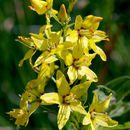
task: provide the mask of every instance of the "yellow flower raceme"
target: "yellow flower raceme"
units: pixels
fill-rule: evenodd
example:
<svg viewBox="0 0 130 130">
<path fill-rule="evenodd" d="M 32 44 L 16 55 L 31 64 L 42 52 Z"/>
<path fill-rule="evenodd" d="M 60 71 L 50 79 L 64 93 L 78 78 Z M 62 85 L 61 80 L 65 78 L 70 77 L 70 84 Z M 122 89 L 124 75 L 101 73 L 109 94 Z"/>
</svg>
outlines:
<svg viewBox="0 0 130 130">
<path fill-rule="evenodd" d="M 82 48 L 81 44 L 76 44 L 73 49 L 72 52 L 72 53 L 68 51 L 63 51 L 61 52 L 60 57 L 64 59 L 66 65 L 69 66 L 67 74 L 68 74 L 70 80 L 70 84 L 72 84 L 77 78 L 81 79 L 82 77 L 86 75 L 86 76 L 88 80 L 93 80 L 91 81 L 97 82 L 98 79 L 97 78 L 96 74 L 90 69 L 89 68 L 90 64 L 91 66 L 91 61 L 92 61 L 96 54 L 95 53 L 93 54 L 89 54 L 83 55 L 83 50 L 84 52 L 83 46 Z"/>
<path fill-rule="evenodd" d="M 69 29 L 67 33 L 68 33 L 68 40 L 71 40 L 76 42 L 79 39 L 83 37 L 86 37 L 86 39 L 84 39 L 84 43 L 85 41 L 87 45 L 88 43 L 89 48 L 91 49 L 98 54 L 99 54 L 102 59 L 102 60 L 106 61 L 106 56 L 102 49 L 98 47 L 98 46 L 94 43 L 99 42 L 103 40 L 108 40 L 108 39 L 105 32 L 98 30 L 97 30 L 99 26 L 100 22 L 102 19 L 103 18 L 91 15 L 88 16 L 83 20 L 81 16 L 80 15 L 76 17 L 75 24 L 75 28 L 76 29 L 72 30 Z M 85 46 L 84 46 L 85 48 L 87 47 Z"/>
<path fill-rule="evenodd" d="M 110 101 L 110 99 L 112 95 L 111 93 L 104 101 L 98 102 L 98 96 L 96 91 L 94 94 L 94 95 L 92 103 L 90 106 L 89 111 L 86 115 L 83 120 L 83 125 L 88 125 L 90 124 L 92 130 L 97 130 L 97 126 L 96 126 L 97 124 L 102 126 L 105 127 L 113 127 L 118 125 L 118 122 L 113 120 L 112 119 L 108 117 L 107 113 L 104 114 L 104 111 L 108 108 Z"/>
<path fill-rule="evenodd" d="M 91 83 L 91 81 L 87 81 L 81 84 L 75 86 L 71 89 L 65 77 L 61 71 L 58 71 L 56 77 L 56 83 L 58 91 L 58 93 L 55 92 L 51 93 L 46 93 L 41 96 L 41 97 L 42 102 L 40 103 L 44 105 L 46 102 L 48 105 L 55 104 L 59 104 L 60 106 L 57 118 L 58 126 L 59 129 L 62 129 L 68 120 L 69 119 L 71 110 L 78 112 L 82 114 L 86 114 L 86 112 L 84 108 L 82 107 L 81 103 L 78 99 L 87 91 Z"/>
</svg>

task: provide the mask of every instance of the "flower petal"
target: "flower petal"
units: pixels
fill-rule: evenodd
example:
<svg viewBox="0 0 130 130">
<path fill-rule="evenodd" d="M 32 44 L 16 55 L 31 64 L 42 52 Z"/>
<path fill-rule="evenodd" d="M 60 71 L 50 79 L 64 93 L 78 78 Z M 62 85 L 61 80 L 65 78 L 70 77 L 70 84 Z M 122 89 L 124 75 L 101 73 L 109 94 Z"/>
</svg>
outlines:
<svg viewBox="0 0 130 130">
<path fill-rule="evenodd" d="M 57 118 L 58 128 L 61 130 L 65 125 L 69 118 L 70 114 L 70 106 L 61 104 L 59 110 Z"/>
<path fill-rule="evenodd" d="M 76 80 L 78 76 L 77 75 L 77 70 L 72 66 L 70 66 L 67 72 L 68 76 L 70 80 L 70 84 L 71 84 Z"/>
<path fill-rule="evenodd" d="M 85 82 L 75 86 L 71 89 L 70 93 L 74 93 L 72 94 L 76 96 L 76 98 L 80 98 L 88 89 L 91 84 L 91 81 L 87 81 Z"/>
<path fill-rule="evenodd" d="M 32 49 L 28 50 L 23 59 L 19 62 L 19 66 L 21 67 L 22 66 L 24 61 L 31 58 L 35 53 L 36 52 L 35 49 Z"/>
<path fill-rule="evenodd" d="M 32 39 L 27 37 L 22 36 L 18 36 L 18 39 L 15 40 L 30 48 L 35 48 L 35 44 L 34 44 Z"/>
<path fill-rule="evenodd" d="M 78 38 L 78 34 L 77 30 L 71 30 L 70 27 L 67 31 L 67 36 L 66 41 L 70 41 L 74 43 L 77 43 Z"/>
<path fill-rule="evenodd" d="M 56 76 L 56 83 L 58 91 L 60 95 L 64 95 L 69 94 L 70 88 L 68 83 L 64 75 L 61 71 L 58 70 Z"/>
<path fill-rule="evenodd" d="M 98 53 L 103 61 L 106 61 L 107 59 L 106 55 L 102 49 L 97 46 L 96 45 L 97 51 L 96 49 L 96 53 Z"/>
<path fill-rule="evenodd" d="M 59 94 L 54 92 L 52 93 L 47 93 L 43 94 L 40 98 L 42 100 L 41 104 L 44 105 L 49 105 L 56 104 L 60 104 L 61 100 L 59 95 L 57 95 Z"/>
<path fill-rule="evenodd" d="M 100 113 L 103 112 L 108 108 L 112 94 L 112 92 L 105 100 L 98 103 L 98 106 L 97 104 L 95 109 L 97 110 L 95 111 Z"/>
<path fill-rule="evenodd" d="M 79 59 L 83 54 L 84 49 L 83 48 L 82 44 L 76 44 L 73 49 L 73 50 L 72 54 L 74 59 Z"/>
<path fill-rule="evenodd" d="M 51 56 L 47 58 L 46 57 L 45 62 L 49 64 L 54 62 L 58 60 L 55 56 Z"/>
<path fill-rule="evenodd" d="M 72 55 L 69 51 L 65 50 L 59 52 L 59 56 L 63 59 L 66 65 L 68 66 L 72 65 L 73 59 Z"/>
<path fill-rule="evenodd" d="M 46 51 L 42 53 L 36 60 L 33 67 L 37 67 L 38 66 L 44 61 L 47 56 L 48 58 L 49 53 Z"/>
<path fill-rule="evenodd" d="M 92 104 L 90 106 L 89 110 L 90 112 L 94 110 L 96 105 L 98 104 L 98 96 L 97 92 L 95 92 L 93 98 Z"/>
<path fill-rule="evenodd" d="M 82 45 L 84 49 L 84 51 L 87 55 L 89 53 L 88 42 L 88 38 L 84 36 L 82 37 L 80 37 L 79 40 L 79 44 L 83 44 Z"/>
<path fill-rule="evenodd" d="M 88 15 L 85 19 L 82 26 L 86 28 L 86 29 L 90 29 L 97 30 L 98 27 L 100 23 L 103 18 L 101 17 L 94 16 L 92 15 Z"/>
<path fill-rule="evenodd" d="M 48 4 L 47 2 L 40 0 L 31 0 L 31 3 L 34 8 L 39 15 L 40 15 L 44 14 L 47 10 L 47 8 L 46 8 Z"/>
<path fill-rule="evenodd" d="M 96 124 L 106 127 L 113 127 L 118 125 L 118 122 L 113 120 L 110 118 L 105 114 L 96 114 L 95 119 L 94 119 L 96 123 Z"/>
<path fill-rule="evenodd" d="M 78 71 L 78 75 L 82 77 L 82 76 L 86 75 L 86 76 L 88 80 L 93 80 L 91 81 L 97 82 L 98 80 L 96 75 L 92 70 L 85 66 L 81 66 L 79 70 Z"/>
<path fill-rule="evenodd" d="M 84 118 L 83 121 L 83 125 L 87 125 L 91 123 L 90 115 L 89 111 Z"/>
<path fill-rule="evenodd" d="M 86 110 L 82 107 L 81 102 L 74 102 L 73 104 L 72 102 L 70 106 L 73 111 L 78 112 L 85 115 L 87 114 Z"/>
<path fill-rule="evenodd" d="M 29 110 L 29 116 L 30 116 L 36 111 L 40 104 L 39 102 L 36 102 L 32 103 L 32 104 Z"/>
<path fill-rule="evenodd" d="M 76 30 L 80 29 L 83 21 L 82 17 L 79 15 L 77 17 L 76 15 L 75 26 L 75 30 Z"/>
</svg>

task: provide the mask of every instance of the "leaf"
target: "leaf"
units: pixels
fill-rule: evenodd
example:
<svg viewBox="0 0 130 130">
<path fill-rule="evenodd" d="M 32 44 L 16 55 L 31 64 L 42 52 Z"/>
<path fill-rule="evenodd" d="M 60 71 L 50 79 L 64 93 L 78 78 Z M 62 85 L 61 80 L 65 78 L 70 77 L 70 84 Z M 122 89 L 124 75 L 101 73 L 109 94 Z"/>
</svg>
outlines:
<svg viewBox="0 0 130 130">
<path fill-rule="evenodd" d="M 118 101 L 119 100 L 120 100 L 122 96 L 127 96 L 130 92 L 129 86 L 130 84 L 130 76 L 122 76 L 124 77 L 120 77 L 109 82 L 105 85 L 107 87 L 115 91 L 116 92 L 115 95 Z"/>
<path fill-rule="evenodd" d="M 130 127 L 130 122 L 126 122 L 126 123 L 119 125 L 115 127 L 111 128 L 113 130 L 120 130 L 120 129 L 124 130 L 125 129 L 129 129 Z M 109 128 L 100 127 L 99 130 L 109 130 L 111 129 Z"/>
<path fill-rule="evenodd" d="M 109 109 L 110 110 L 108 110 L 110 117 L 114 118 L 112 117 L 117 117 L 121 116 L 126 113 L 130 110 L 130 103 L 128 102 L 123 102 L 121 99 L 117 104 L 113 104 Z"/>
</svg>

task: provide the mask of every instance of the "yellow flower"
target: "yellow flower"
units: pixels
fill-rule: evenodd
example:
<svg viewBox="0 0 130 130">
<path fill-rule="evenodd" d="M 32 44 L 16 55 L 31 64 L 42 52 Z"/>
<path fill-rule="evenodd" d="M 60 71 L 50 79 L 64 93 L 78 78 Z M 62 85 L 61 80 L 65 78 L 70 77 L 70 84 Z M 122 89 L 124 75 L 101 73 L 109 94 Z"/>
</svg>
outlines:
<svg viewBox="0 0 130 130">
<path fill-rule="evenodd" d="M 93 130 L 97 130 L 97 128 L 96 124 L 100 125 L 104 127 L 113 127 L 118 125 L 118 122 L 113 120 L 112 119 L 108 117 L 107 113 L 104 114 L 104 111 L 108 108 L 110 101 L 110 99 L 112 95 L 111 93 L 104 101 L 98 102 L 98 96 L 96 91 L 94 94 L 94 95 L 92 103 L 89 109 L 89 111 L 86 115 L 83 120 L 83 125 L 89 125 L 89 123 L 92 129 Z"/>
<path fill-rule="evenodd" d="M 79 14 L 76 18 L 75 23 L 75 28 L 76 29 L 72 30 L 69 29 L 67 33 L 68 35 L 67 41 L 68 40 L 72 40 L 73 42 L 77 42 L 78 39 L 84 39 L 84 43 L 88 44 L 87 45 L 87 46 L 84 44 L 85 45 L 84 48 L 87 48 L 88 51 L 88 47 L 98 54 L 99 54 L 103 61 L 106 61 L 106 56 L 102 49 L 98 47 L 98 46 L 94 43 L 99 42 L 103 40 L 108 40 L 108 39 L 105 32 L 98 30 L 97 30 L 99 26 L 100 22 L 102 19 L 103 18 L 91 15 L 88 16 L 83 20 L 81 16 Z M 86 40 L 85 38 L 86 36 Z"/>
<path fill-rule="evenodd" d="M 78 99 L 87 91 L 91 83 L 90 81 L 87 81 L 81 84 L 75 86 L 71 89 L 65 77 L 61 71 L 58 71 L 56 77 L 56 83 L 58 91 L 58 93 L 55 92 L 51 93 L 46 93 L 42 95 L 40 99 L 43 101 L 40 103 L 44 105 L 46 102 L 48 105 L 55 104 L 59 104 L 60 107 L 59 110 L 57 118 L 58 125 L 59 129 L 62 129 L 68 120 L 70 115 L 71 110 L 78 112 L 82 114 L 86 114 L 86 112 L 84 108 L 82 107 L 81 103 Z"/>
<path fill-rule="evenodd" d="M 73 49 L 72 52 L 72 53 L 68 51 L 62 51 L 60 55 L 60 57 L 64 59 L 66 65 L 69 66 L 67 73 L 68 75 L 70 80 L 70 84 L 72 84 L 77 78 L 81 79 L 82 77 L 86 75 L 86 76 L 88 80 L 93 80 L 91 81 L 97 82 L 97 77 L 95 73 L 90 69 L 89 68 L 90 64 L 91 66 L 91 62 L 95 56 L 95 52 L 94 54 L 89 54 L 83 55 L 84 48 L 83 47 L 81 44 L 76 44 Z"/>
<path fill-rule="evenodd" d="M 29 107 L 29 112 L 28 109 L 28 102 L 29 100 L 28 99 L 30 98 L 28 94 L 29 93 L 23 93 L 21 97 L 20 105 L 20 109 L 12 109 L 14 110 L 7 113 L 8 114 L 11 116 L 9 117 L 16 118 L 15 125 L 21 126 L 19 125 L 23 126 L 27 126 L 28 122 L 29 122 L 29 118 L 32 114 L 33 113 L 34 113 L 39 106 L 41 104 L 38 102 L 34 102 L 32 103 L 30 109 Z"/>
<path fill-rule="evenodd" d="M 53 0 L 45 0 L 47 1 L 39 0 L 31 0 L 31 3 L 35 11 L 40 15 L 44 14 L 49 10 L 52 8 L 53 4 Z M 58 12 L 52 9 L 52 12 L 56 13 Z"/>
</svg>

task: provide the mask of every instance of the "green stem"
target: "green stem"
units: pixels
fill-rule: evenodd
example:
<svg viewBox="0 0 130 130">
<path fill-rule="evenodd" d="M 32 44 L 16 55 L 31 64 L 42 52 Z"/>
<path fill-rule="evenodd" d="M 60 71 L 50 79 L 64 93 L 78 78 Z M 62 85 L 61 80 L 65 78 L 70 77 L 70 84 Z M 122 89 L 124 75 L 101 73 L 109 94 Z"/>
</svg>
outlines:
<svg viewBox="0 0 130 130">
<path fill-rule="evenodd" d="M 51 114 L 57 115 L 57 113 L 56 113 L 44 106 L 39 106 L 41 107 L 46 110 L 47 110 L 48 113 L 53 113 Z"/>
<path fill-rule="evenodd" d="M 60 68 L 63 73 L 64 73 L 65 68 L 64 67 L 64 62 L 61 58 L 60 60 Z"/>
<path fill-rule="evenodd" d="M 50 11 L 48 11 L 48 15 L 49 13 L 57 22 L 63 26 L 62 22 L 60 22 L 57 16 Z"/>
</svg>

